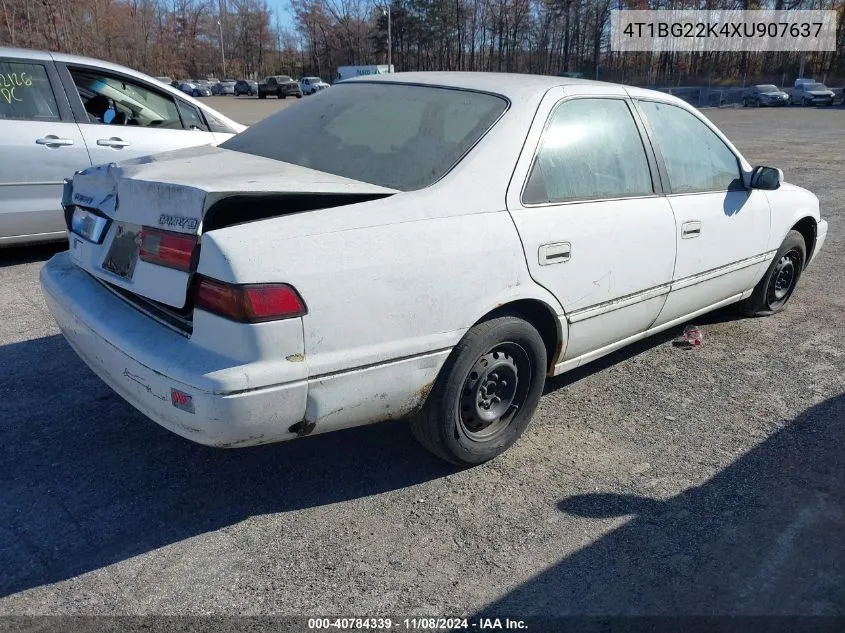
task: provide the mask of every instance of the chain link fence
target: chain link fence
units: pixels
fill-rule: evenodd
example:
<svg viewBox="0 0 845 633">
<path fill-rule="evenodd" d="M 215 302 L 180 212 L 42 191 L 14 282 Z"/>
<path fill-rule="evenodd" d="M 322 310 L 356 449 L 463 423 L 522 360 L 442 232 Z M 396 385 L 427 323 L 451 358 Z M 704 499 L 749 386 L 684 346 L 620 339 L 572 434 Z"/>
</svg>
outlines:
<svg viewBox="0 0 845 633">
<path fill-rule="evenodd" d="M 719 87 L 693 86 L 691 87 L 672 87 L 668 88 L 656 87 L 652 89 L 671 94 L 699 108 L 712 107 L 739 107 L 743 105 L 743 97 L 749 87 Z M 843 88 L 830 88 L 836 96 L 833 103 L 843 103 Z M 784 92 L 791 93 L 791 88 L 783 88 Z"/>
</svg>

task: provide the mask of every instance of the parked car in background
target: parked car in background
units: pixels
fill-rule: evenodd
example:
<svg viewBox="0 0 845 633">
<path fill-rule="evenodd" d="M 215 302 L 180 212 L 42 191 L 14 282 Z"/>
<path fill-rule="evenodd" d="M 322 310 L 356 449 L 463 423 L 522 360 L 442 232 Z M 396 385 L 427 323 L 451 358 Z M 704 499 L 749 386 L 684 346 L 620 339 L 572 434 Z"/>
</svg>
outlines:
<svg viewBox="0 0 845 633">
<path fill-rule="evenodd" d="M 791 103 L 798 105 L 808 106 L 825 105 L 829 106 L 834 104 L 835 93 L 821 83 L 809 81 L 799 83 L 796 80 L 796 85 L 793 89 L 791 96 Z"/>
<path fill-rule="evenodd" d="M 258 98 L 263 99 L 269 96 L 274 96 L 283 99 L 289 96 L 294 96 L 300 99 L 303 94 L 300 85 L 290 77 L 285 75 L 269 76 L 257 85 Z"/>
<path fill-rule="evenodd" d="M 790 100 L 789 94 L 771 84 L 753 86 L 744 92 L 742 98 L 743 105 L 747 107 L 776 106 L 786 106 Z"/>
<path fill-rule="evenodd" d="M 258 91 L 258 84 L 256 81 L 248 80 L 239 80 L 235 83 L 234 90 L 234 96 L 246 95 L 251 96 L 257 95 Z"/>
<path fill-rule="evenodd" d="M 215 83 L 211 86 L 212 94 L 220 96 L 234 95 L 235 80 L 229 79 L 224 79 Z"/>
<path fill-rule="evenodd" d="M 328 83 L 324 82 L 320 77 L 305 77 L 300 80 L 301 91 L 305 95 L 309 95 L 330 87 Z"/>
<path fill-rule="evenodd" d="M 784 181 L 780 169 L 751 165 L 701 112 L 672 95 L 637 88 L 552 77 L 465 73 L 405 73 L 339 83 L 304 107 L 285 108 L 217 147 L 193 148 L 77 174 L 64 192 L 72 247 L 45 264 L 40 276 L 47 303 L 74 351 L 121 396 L 165 428 L 197 442 L 225 448 L 261 444 L 411 415 L 411 430 L 425 447 L 450 462 L 466 466 L 492 459 L 515 442 L 530 422 L 548 376 L 561 374 L 643 338 L 732 303 L 749 316 L 782 311 L 803 272 L 822 247 L 828 231 L 816 195 Z"/>
<path fill-rule="evenodd" d="M 128 68 L 96 59 L 22 49 L 0 48 L 0 76 L 16 83 L 9 100 L 0 98 L 0 143 L 5 155 L 0 173 L 0 246 L 66 238 L 65 224 L 60 203 L 63 179 L 94 164 L 114 162 L 176 148 L 219 143 L 246 128 L 232 120 L 151 77 Z"/>
<path fill-rule="evenodd" d="M 180 85 L 179 89 L 183 92 L 193 97 L 207 97 L 212 95 L 210 88 L 206 85 L 202 85 L 198 83 L 186 82 Z"/>
</svg>

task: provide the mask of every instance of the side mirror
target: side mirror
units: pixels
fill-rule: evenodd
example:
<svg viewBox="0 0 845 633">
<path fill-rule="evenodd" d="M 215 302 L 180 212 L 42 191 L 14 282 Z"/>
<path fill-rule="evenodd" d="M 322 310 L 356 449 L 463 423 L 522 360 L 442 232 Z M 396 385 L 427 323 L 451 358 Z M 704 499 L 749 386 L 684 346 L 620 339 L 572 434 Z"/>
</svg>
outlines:
<svg viewBox="0 0 845 633">
<path fill-rule="evenodd" d="M 759 166 L 753 169 L 750 183 L 752 189 L 771 190 L 775 190 L 779 188 L 784 181 L 784 176 L 782 170 L 774 167 Z"/>
</svg>

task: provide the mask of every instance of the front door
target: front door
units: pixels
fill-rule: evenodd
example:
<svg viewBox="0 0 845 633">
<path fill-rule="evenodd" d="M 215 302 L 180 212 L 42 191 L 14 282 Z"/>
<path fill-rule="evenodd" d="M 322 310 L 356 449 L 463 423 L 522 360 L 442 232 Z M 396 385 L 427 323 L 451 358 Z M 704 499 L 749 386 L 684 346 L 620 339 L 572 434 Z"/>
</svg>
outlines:
<svg viewBox="0 0 845 633">
<path fill-rule="evenodd" d="M 676 219 L 677 256 L 671 293 L 655 325 L 666 323 L 736 296 L 751 288 L 770 254 L 765 253 L 769 233 L 770 211 L 765 191 L 745 189 L 740 159 L 734 150 L 703 120 L 681 106 L 655 101 L 639 100 L 638 105 L 646 117 L 668 178 L 668 198 Z"/>
<path fill-rule="evenodd" d="M 562 361 L 574 366 L 649 328 L 661 310 L 671 281 L 675 257 L 674 216 L 667 200 L 660 193 L 655 164 L 643 141 L 644 133 L 622 88 L 611 86 L 580 86 L 550 91 L 543 102 L 527 142 L 508 192 L 508 205 L 522 240 L 529 269 L 533 279 L 556 295 L 564 309 L 569 325 L 569 338 Z"/>
<path fill-rule="evenodd" d="M 63 179 L 72 176 L 74 172 L 90 166 L 90 159 L 78 125 L 73 119 L 60 82 L 51 61 L 0 58 L 0 147 L 3 153 L 0 174 L 0 243 L 52 239 L 64 235 L 65 227 L 61 205 Z"/>
</svg>

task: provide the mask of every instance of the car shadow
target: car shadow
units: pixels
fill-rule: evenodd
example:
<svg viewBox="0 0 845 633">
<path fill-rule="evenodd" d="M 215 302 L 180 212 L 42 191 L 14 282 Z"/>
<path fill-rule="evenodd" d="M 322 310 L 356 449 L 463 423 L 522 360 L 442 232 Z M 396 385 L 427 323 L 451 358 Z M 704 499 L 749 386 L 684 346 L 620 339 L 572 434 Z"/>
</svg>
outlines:
<svg viewBox="0 0 845 633">
<path fill-rule="evenodd" d="M 738 313 L 733 306 L 727 306 L 693 319 L 688 323 L 668 329 L 631 344 L 600 358 L 555 377 L 547 379 L 544 389 L 544 394 L 557 390 L 576 383 L 590 375 L 609 368 L 618 363 L 636 356 L 658 346 L 668 344 L 682 335 L 685 326 L 693 324 L 702 328 L 716 324 L 742 320 L 747 318 Z"/>
<path fill-rule="evenodd" d="M 67 579 L 190 537 L 231 525 L 251 516 L 316 507 L 402 488 L 451 474 L 456 470 L 419 448 L 403 422 L 374 425 L 284 443 L 226 451 L 198 445 L 171 434 L 143 416 L 115 394 L 78 359 L 60 335 L 0 347 L 0 570 L 0 596 Z"/>
<path fill-rule="evenodd" d="M 703 484 L 668 499 L 654 499 L 612 490 L 564 498 L 558 505 L 561 512 L 589 519 L 629 517 L 626 523 L 503 596 L 481 612 L 488 616 L 532 616 L 751 615 L 843 616 L 845 612 L 845 393 L 807 410 Z M 741 630 L 755 629 L 754 621 L 747 621 Z"/>
<path fill-rule="evenodd" d="M 0 250 L 0 268 L 13 266 L 48 260 L 54 255 L 68 249 L 68 243 L 66 239 L 61 241 L 35 245 L 29 245 L 5 247 Z"/>
<path fill-rule="evenodd" d="M 0 596 L 71 578 L 151 550 L 238 522 L 251 516 L 316 507 L 399 489 L 452 474 L 455 469 L 419 448 L 403 421 L 361 427 L 279 444 L 229 450 L 211 448 L 189 442 L 159 427 L 118 397 L 80 361 L 60 335 L 0 346 L 0 545 Z M 673 328 L 547 382 L 547 391 L 557 389 L 670 340 L 683 328 Z M 732 312 L 718 311 L 695 321 L 699 326 L 735 318 Z"/>
</svg>

